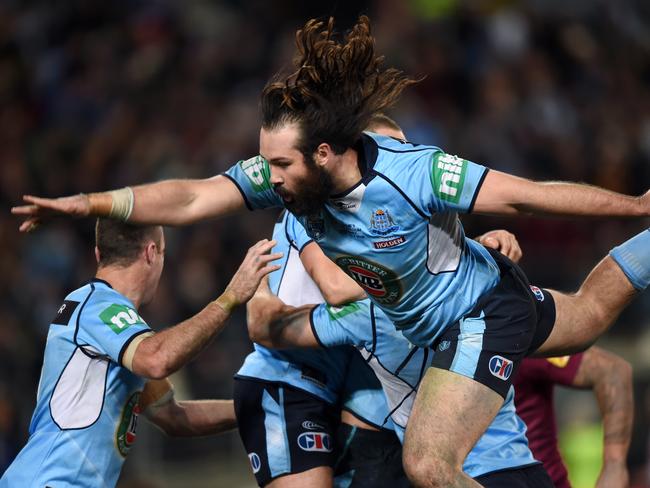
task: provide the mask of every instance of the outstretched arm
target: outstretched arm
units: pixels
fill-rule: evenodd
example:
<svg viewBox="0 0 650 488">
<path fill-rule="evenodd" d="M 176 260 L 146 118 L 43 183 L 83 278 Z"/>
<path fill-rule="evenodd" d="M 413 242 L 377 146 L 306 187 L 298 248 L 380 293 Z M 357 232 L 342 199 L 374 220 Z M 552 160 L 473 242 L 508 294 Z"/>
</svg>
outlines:
<svg viewBox="0 0 650 488">
<path fill-rule="evenodd" d="M 173 386 L 167 378 L 162 380 L 153 380 L 146 383 L 139 402 L 140 407 L 146 417 L 164 431 L 167 435 L 179 437 L 212 435 L 221 433 L 237 428 L 233 400 L 205 400 L 177 401 L 174 397 L 174 391 Z"/>
<path fill-rule="evenodd" d="M 364 290 L 351 278 L 347 275 L 333 262 L 329 259 L 315 242 L 311 242 L 302 249 L 300 254 L 300 258 L 306 271 L 314 281 L 320 290 L 327 303 L 334 306 L 341 306 L 348 303 L 366 298 Z"/>
<path fill-rule="evenodd" d="M 234 183 L 226 177 L 220 175 L 211 178 L 203 179 L 170 180 L 114 191 L 77 195 L 50 199 L 28 195 L 23 198 L 28 205 L 12 207 L 12 213 L 25 218 L 20 227 L 20 231 L 28 232 L 34 229 L 38 224 L 54 215 L 112 217 L 144 224 L 183 225 L 214 217 L 223 216 L 245 208 L 244 198 Z"/>
<path fill-rule="evenodd" d="M 628 474 L 626 464 L 627 455 L 630 443 L 633 419 L 632 371 L 629 363 L 620 357 L 596 347 L 592 347 L 584 353 L 583 358 L 573 382 L 573 386 L 593 389 L 603 418 L 604 440 L 604 454 L 603 465 L 597 485 L 600 488 L 618 488 L 626 487 L 628 482 Z"/>
<path fill-rule="evenodd" d="M 307 305 L 299 307 L 294 307 L 287 305 L 276 296 L 272 294 L 268 286 L 268 280 L 264 279 L 255 295 L 247 304 L 247 320 L 249 336 L 251 340 L 266 347 L 278 349 L 289 348 L 311 348 L 320 346 L 312 331 L 310 321 L 310 314 L 315 305 Z"/>
<path fill-rule="evenodd" d="M 136 374 L 147 378 L 162 379 L 179 369 L 204 348 L 223 328 L 233 309 L 249 300 L 255 292 L 262 278 L 280 267 L 268 263 L 281 257 L 281 253 L 267 254 L 277 242 L 264 239 L 251 247 L 238 270 L 222 295 L 193 317 L 159 333 L 147 336 L 138 336 L 128 347 L 123 356 L 123 365 Z"/>
<path fill-rule="evenodd" d="M 473 209 L 474 213 L 501 215 L 532 214 L 537 215 L 579 217 L 642 217 L 650 215 L 650 192 L 638 197 L 627 196 L 596 187 L 583 184 L 560 182 L 537 182 L 491 170 L 487 174 L 476 199 Z"/>
</svg>

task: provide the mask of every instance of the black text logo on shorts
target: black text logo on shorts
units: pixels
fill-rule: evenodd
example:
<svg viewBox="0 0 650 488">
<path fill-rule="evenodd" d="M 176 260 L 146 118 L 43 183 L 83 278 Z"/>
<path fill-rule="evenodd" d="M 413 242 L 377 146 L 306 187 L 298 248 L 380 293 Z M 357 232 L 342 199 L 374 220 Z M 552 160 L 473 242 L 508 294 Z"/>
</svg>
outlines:
<svg viewBox="0 0 650 488">
<path fill-rule="evenodd" d="M 307 432 L 299 435 L 297 441 L 300 448 L 305 451 L 312 452 L 332 452 L 331 438 L 327 433 L 319 432 Z"/>
<path fill-rule="evenodd" d="M 507 380 L 510 376 L 512 372 L 513 368 L 513 362 L 499 355 L 494 355 L 496 356 L 492 356 L 489 362 L 489 369 L 491 374 L 496 377 L 502 380 Z"/>
<path fill-rule="evenodd" d="M 348 256 L 344 256 L 336 259 L 336 263 L 340 267 L 360 285 L 373 299 L 379 303 L 388 305 L 396 303 L 401 298 L 402 292 L 401 285 L 395 273 L 390 270 L 370 261 Z"/>
</svg>

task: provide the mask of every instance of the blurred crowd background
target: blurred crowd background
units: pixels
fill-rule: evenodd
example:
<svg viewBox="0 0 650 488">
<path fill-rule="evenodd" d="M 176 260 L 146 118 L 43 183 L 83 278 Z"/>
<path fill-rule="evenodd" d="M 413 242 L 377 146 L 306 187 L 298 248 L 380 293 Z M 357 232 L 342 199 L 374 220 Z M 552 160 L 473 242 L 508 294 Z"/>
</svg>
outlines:
<svg viewBox="0 0 650 488">
<path fill-rule="evenodd" d="M 438 145 L 450 152 L 500 170 L 532 178 L 582 181 L 632 195 L 644 193 L 650 184 L 650 4 L 641 0 L 475 0 L 392 0 L 335 2 L 287 0 L 29 1 L 0 1 L 0 353 L 0 473 L 26 440 L 47 328 L 63 297 L 93 275 L 93 221 L 57 221 L 29 235 L 18 234 L 18 220 L 8 212 L 26 194 L 53 196 L 96 191 L 174 177 L 209 177 L 258 152 L 259 93 L 269 76 L 290 63 L 295 30 L 311 17 L 335 15 L 339 30 L 349 28 L 360 13 L 371 15 L 379 52 L 386 55 L 386 62 L 424 80 L 409 90 L 391 114 L 404 128 L 411 141 Z M 155 329 L 171 325 L 195 312 L 221 292 L 250 244 L 270 234 L 276 212 L 268 211 L 168 231 L 166 270 L 156 300 L 141 313 Z M 571 290 L 611 247 L 647 226 L 649 222 L 466 218 L 466 230 L 471 236 L 499 226 L 515 232 L 524 250 L 523 267 L 536 285 Z M 143 427 L 120 486 L 254 486 L 237 435 L 175 443 Z M 648 437 L 650 342 L 650 296 L 640 297 L 599 344 L 626 357 L 635 366 L 636 426 L 630 460 L 634 486 L 649 486 Z M 251 347 L 240 313 L 213 345 L 174 378 L 185 397 L 231 398 L 232 376 Z M 599 416 L 588 396 L 561 394 L 558 407 L 568 446 L 592 431 Z"/>
</svg>

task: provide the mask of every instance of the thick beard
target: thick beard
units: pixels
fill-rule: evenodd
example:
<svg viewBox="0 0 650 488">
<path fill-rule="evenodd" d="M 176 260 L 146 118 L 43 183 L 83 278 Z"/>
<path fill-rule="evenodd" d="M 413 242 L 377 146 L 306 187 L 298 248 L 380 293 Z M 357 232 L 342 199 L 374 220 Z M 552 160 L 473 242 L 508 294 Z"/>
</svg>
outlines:
<svg viewBox="0 0 650 488">
<path fill-rule="evenodd" d="M 305 157 L 305 163 L 308 169 L 308 173 L 307 177 L 300 181 L 296 192 L 293 196 L 293 201 L 289 202 L 285 202 L 285 206 L 293 215 L 300 216 L 313 215 L 318 214 L 328 200 L 333 188 L 332 178 L 326 171 L 316 164 L 312 157 Z"/>
</svg>

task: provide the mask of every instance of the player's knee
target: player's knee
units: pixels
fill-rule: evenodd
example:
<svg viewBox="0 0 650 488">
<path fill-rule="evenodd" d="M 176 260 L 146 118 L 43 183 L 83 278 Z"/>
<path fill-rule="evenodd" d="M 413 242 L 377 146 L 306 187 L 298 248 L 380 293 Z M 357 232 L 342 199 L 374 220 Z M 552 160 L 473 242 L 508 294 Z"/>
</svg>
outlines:
<svg viewBox="0 0 650 488">
<path fill-rule="evenodd" d="M 403 460 L 404 469 L 410 482 L 416 487 L 439 488 L 453 486 L 458 474 L 456 468 L 451 464 L 441 459 L 431 456 L 419 456 L 409 453 L 404 453 Z"/>
</svg>

